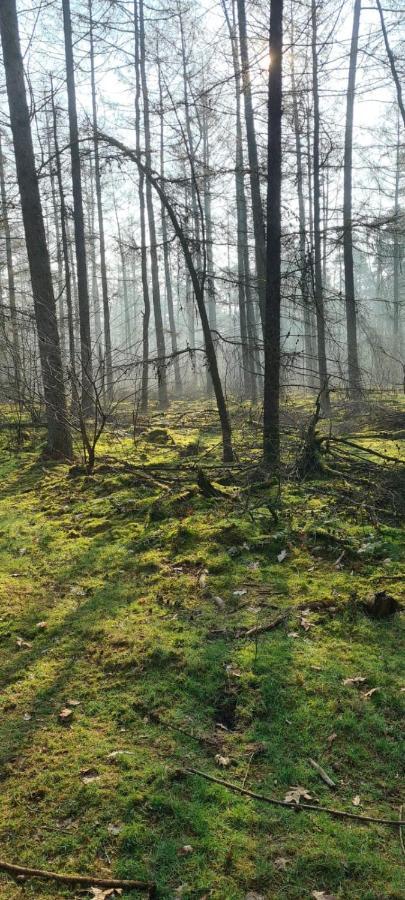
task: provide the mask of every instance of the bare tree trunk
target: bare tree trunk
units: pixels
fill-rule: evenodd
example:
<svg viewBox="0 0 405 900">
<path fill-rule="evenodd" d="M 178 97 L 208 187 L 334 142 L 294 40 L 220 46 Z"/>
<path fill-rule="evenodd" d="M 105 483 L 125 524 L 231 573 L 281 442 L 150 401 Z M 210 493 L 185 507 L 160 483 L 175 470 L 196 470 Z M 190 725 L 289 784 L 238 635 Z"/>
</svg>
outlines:
<svg viewBox="0 0 405 900">
<path fill-rule="evenodd" d="M 400 192 L 401 158 L 400 124 L 398 116 L 397 135 L 396 159 L 394 206 L 394 230 L 393 253 L 393 331 L 394 353 L 397 358 L 401 358 L 402 354 L 402 341 L 400 291 L 400 239 L 399 235 L 400 223 L 400 206 L 399 202 Z"/>
<path fill-rule="evenodd" d="M 140 217 L 141 245 L 141 274 L 144 310 L 142 328 L 142 356 L 141 407 L 143 411 L 147 411 L 148 401 L 149 370 L 148 368 L 150 311 L 151 313 L 148 277 L 146 237 L 145 181 L 144 172 L 139 169 L 139 180 L 138 184 Z M 139 157 L 141 153 L 140 102 L 141 85 L 140 80 L 140 50 L 138 9 L 137 0 L 134 0 L 134 30 L 135 52 L 135 119 L 136 141 L 136 152 Z"/>
<path fill-rule="evenodd" d="M 159 405 L 164 410 L 168 404 L 166 368 L 166 354 L 161 303 L 157 246 L 156 228 L 151 184 L 147 178 L 146 185 L 146 200 L 148 216 L 150 244 L 151 272 L 152 280 L 152 295 L 154 314 L 158 362 L 157 366 Z M 146 71 L 145 31 L 144 24 L 144 0 L 139 0 L 139 57 L 143 104 L 143 111 L 145 142 L 145 160 L 147 167 L 151 169 L 151 145 L 149 100 Z"/>
<path fill-rule="evenodd" d="M 266 298 L 266 253 L 263 208 L 260 189 L 260 181 L 258 156 L 252 97 L 250 69 L 247 35 L 245 0 L 237 0 L 240 50 L 242 67 L 242 85 L 244 100 L 246 132 L 250 173 L 253 227 L 255 242 L 255 254 L 259 301 L 263 328 L 264 322 Z"/>
<path fill-rule="evenodd" d="M 361 380 L 358 356 L 356 302 L 355 295 L 353 253 L 352 191 L 353 126 L 353 122 L 358 45 L 361 4 L 361 0 L 355 0 L 350 55 L 347 100 L 344 153 L 344 187 L 343 210 L 343 237 L 346 321 L 347 329 L 348 371 L 349 394 L 352 399 L 358 399 L 361 392 Z"/>
<path fill-rule="evenodd" d="M 52 77 L 51 78 L 51 97 L 53 124 L 53 138 L 55 154 L 55 159 L 56 171 L 59 195 L 62 249 L 64 268 L 66 302 L 68 323 L 69 347 L 69 356 L 71 376 L 75 384 L 77 379 L 76 372 L 76 359 L 74 325 L 74 314 L 72 298 L 72 282 L 69 255 L 69 245 L 67 231 L 67 215 L 61 165 L 57 126 L 57 116 Z M 73 401 L 75 396 L 75 389 L 73 392 Z"/>
<path fill-rule="evenodd" d="M 178 395 L 181 393 L 181 380 L 177 341 L 177 334 L 175 321 L 172 284 L 170 265 L 170 257 L 166 216 L 166 211 L 162 202 L 161 205 L 161 224 L 166 294 L 166 300 L 168 312 L 171 343 L 171 348 L 173 356 L 175 390 Z M 161 63 L 158 57 L 159 100 L 160 106 L 160 173 L 163 182 L 165 170 L 164 133 L 163 98 Z"/>
<path fill-rule="evenodd" d="M 6 259 L 8 286 L 8 295 L 10 311 L 12 348 L 14 376 L 17 395 L 17 399 L 21 400 L 20 368 L 21 364 L 17 314 L 16 305 L 16 294 L 11 234 L 10 229 L 5 181 L 4 160 L 2 145 L 2 136 L 0 130 L 0 180 L 1 196 L 2 218 L 2 226 L 4 233 L 6 253 Z"/>
<path fill-rule="evenodd" d="M 280 463 L 280 438 L 279 415 L 280 385 L 280 320 L 281 298 L 281 187 L 282 169 L 281 146 L 282 104 L 282 54 L 283 32 L 283 0 L 271 0 L 270 15 L 270 60 L 268 84 L 268 183 L 267 206 L 267 270 L 264 342 L 264 398 L 263 457 L 266 465 L 278 470 Z"/>
<path fill-rule="evenodd" d="M 204 94 L 202 100 L 203 104 L 202 119 L 201 123 L 203 143 L 203 164 L 204 176 L 203 197 L 205 228 L 206 277 L 207 293 L 207 308 L 208 318 L 211 330 L 214 334 L 214 344 L 218 344 L 215 333 L 217 328 L 216 303 L 214 276 L 213 240 L 212 217 L 211 194 L 210 176 L 211 178 L 210 165 L 209 122 L 209 111 L 207 105 L 209 102 L 208 94 Z M 208 371 L 207 380 L 207 390 L 210 395 L 213 391 L 212 379 Z"/>
<path fill-rule="evenodd" d="M 75 85 L 70 0 L 62 0 L 66 66 L 71 161 L 74 215 L 74 225 L 77 271 L 81 357 L 81 400 L 84 417 L 91 416 L 94 412 L 90 317 L 84 220 L 81 171 Z"/>
<path fill-rule="evenodd" d="M 52 206 L 54 222 L 56 243 L 57 273 L 57 295 L 58 317 L 58 326 L 60 339 L 62 362 L 65 363 L 66 351 L 66 340 L 64 311 L 63 266 L 60 229 L 60 221 L 57 202 L 57 194 L 55 182 L 55 173 L 53 161 L 53 153 L 51 137 L 52 128 L 49 121 L 48 108 L 48 103 L 45 107 L 47 142 L 47 147 L 49 159 L 49 170 L 51 190 Z"/>
<path fill-rule="evenodd" d="M 93 333 L 96 353 L 98 359 L 100 348 L 102 353 L 103 343 L 103 332 L 101 320 L 101 314 L 97 265 L 96 236 L 94 191 L 94 172 L 91 154 L 89 154 L 89 171 L 86 195 L 88 238 L 88 246 L 89 250 L 88 254 L 90 265 L 90 283 L 91 287 L 90 294 L 90 307 L 94 321 Z"/>
<path fill-rule="evenodd" d="M 302 158 L 301 129 L 299 118 L 294 63 L 294 55 L 291 59 L 291 75 L 293 102 L 293 117 L 296 149 L 297 171 L 297 182 L 299 229 L 300 288 L 301 292 L 303 307 L 305 362 L 304 366 L 307 383 L 310 387 L 314 387 L 314 369 L 316 358 L 314 342 L 311 303 L 311 298 L 309 286 L 307 251 L 307 236 L 305 207 L 303 183 L 304 183 Z M 294 43 L 293 34 L 291 43 Z M 311 196 L 308 201 L 311 203 Z"/>
<path fill-rule="evenodd" d="M 383 9 L 381 6 L 380 0 L 376 0 L 379 13 L 385 46 L 391 69 L 391 71 L 396 88 L 398 105 L 402 118 L 404 126 L 405 128 L 405 107 L 402 95 L 402 89 L 395 62 L 395 58 L 390 46 L 383 13 Z"/>
<path fill-rule="evenodd" d="M 113 396 L 113 376 L 110 317 L 105 242 L 103 207 L 102 203 L 102 193 L 99 152 L 97 133 L 98 128 L 94 49 L 94 43 L 92 9 L 93 0 L 89 0 L 90 42 L 91 85 L 92 105 L 95 184 L 97 207 L 100 255 L 100 265 L 103 311 L 104 337 L 104 354 L 106 375 L 107 395 L 109 401 Z"/>
<path fill-rule="evenodd" d="M 313 116 L 314 120 L 313 139 L 313 196 L 314 208 L 313 213 L 314 235 L 314 297 L 316 312 L 318 351 L 318 362 L 322 412 L 326 415 L 330 415 L 330 403 L 326 351 L 324 301 L 323 293 L 321 239 L 320 222 L 320 124 L 319 101 L 318 73 L 317 38 L 317 7 L 316 0 L 312 0 L 311 4 L 312 18 L 312 72 L 313 94 Z"/>
<path fill-rule="evenodd" d="M 19 188 L 32 287 L 40 353 L 42 375 L 47 416 L 47 453 L 53 457 L 72 457 L 72 441 L 67 424 L 63 374 L 50 263 L 43 218 L 25 88 L 23 63 L 19 38 L 16 0 L 2 0 L 0 7 L 0 28 L 8 98 Z"/>
</svg>

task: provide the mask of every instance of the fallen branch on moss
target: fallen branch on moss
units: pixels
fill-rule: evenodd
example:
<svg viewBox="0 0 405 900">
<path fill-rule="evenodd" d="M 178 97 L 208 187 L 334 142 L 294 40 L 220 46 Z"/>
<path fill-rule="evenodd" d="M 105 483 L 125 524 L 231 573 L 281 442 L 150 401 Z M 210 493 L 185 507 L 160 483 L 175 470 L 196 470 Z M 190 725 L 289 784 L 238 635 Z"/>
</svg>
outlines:
<svg viewBox="0 0 405 900">
<path fill-rule="evenodd" d="M 280 800 L 257 793 L 229 782 L 210 775 L 194 768 L 186 768 L 184 771 L 188 774 L 196 775 L 219 785 L 237 793 L 248 796 L 256 800 L 287 809 L 291 809 L 295 811 L 306 810 L 328 814 L 336 818 L 348 819 L 358 821 L 364 824 L 374 823 L 377 824 L 397 827 L 400 829 L 405 825 L 405 821 L 398 819 L 380 819 L 376 817 L 368 816 L 363 816 L 353 813 L 308 803 L 298 803 Z"/>
<path fill-rule="evenodd" d="M 151 882 L 145 882 L 131 879 L 131 880 L 108 878 L 99 878 L 92 876 L 83 876 L 75 874 L 60 873 L 12 864 L 0 859 L 0 870 L 7 872 L 15 876 L 23 876 L 29 878 L 33 877 L 45 880 L 52 880 L 59 883 L 80 885 L 84 887 L 93 887 L 114 888 L 128 890 L 136 890 L 148 892 L 149 898 L 156 898 L 156 885 Z"/>
</svg>

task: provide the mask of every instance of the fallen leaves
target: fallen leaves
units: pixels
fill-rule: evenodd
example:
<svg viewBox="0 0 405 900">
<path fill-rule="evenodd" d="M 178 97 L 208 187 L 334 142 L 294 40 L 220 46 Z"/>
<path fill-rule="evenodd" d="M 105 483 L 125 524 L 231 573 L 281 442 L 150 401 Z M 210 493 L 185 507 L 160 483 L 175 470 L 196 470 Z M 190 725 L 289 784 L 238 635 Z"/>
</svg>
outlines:
<svg viewBox="0 0 405 900">
<path fill-rule="evenodd" d="M 96 781 L 99 781 L 101 777 L 97 769 L 93 768 L 88 768 L 80 772 L 80 777 L 84 784 L 89 784 Z"/>
<path fill-rule="evenodd" d="M 286 558 L 288 554 L 287 550 L 283 549 L 277 556 L 277 559 L 279 563 L 282 563 Z"/>
<path fill-rule="evenodd" d="M 311 895 L 314 900 L 337 900 L 336 896 L 325 892 L 323 891 L 313 891 Z"/>
<path fill-rule="evenodd" d="M 285 871 L 288 865 L 288 861 L 286 858 L 280 857 L 274 860 L 274 866 L 280 871 Z"/>
<path fill-rule="evenodd" d="M 356 808 L 357 807 L 361 805 L 361 799 L 359 795 L 357 795 L 352 798 L 352 806 L 353 804 Z"/>
<path fill-rule="evenodd" d="M 59 721 L 61 724 L 65 724 L 69 723 L 73 715 L 73 711 L 70 707 L 65 707 L 60 710 L 58 717 Z"/>
<path fill-rule="evenodd" d="M 327 743 L 330 748 L 336 739 L 337 737 L 337 733 L 333 732 L 328 736 L 327 741 Z"/>
<path fill-rule="evenodd" d="M 114 888 L 102 889 L 104 888 L 91 887 L 90 890 L 92 893 L 92 900 L 110 900 L 108 899 L 121 896 L 123 892 L 122 889 Z"/>
<path fill-rule="evenodd" d="M 367 677 L 359 676 L 353 676 L 355 677 L 351 677 L 344 679 L 343 683 L 345 686 L 349 686 L 358 685 L 363 683 L 367 681 Z"/>
<path fill-rule="evenodd" d="M 183 845 L 180 849 L 179 847 L 178 854 L 181 855 L 188 855 L 192 853 L 193 853 L 193 849 L 192 845 Z"/>
<path fill-rule="evenodd" d="M 293 802 L 299 804 L 302 799 L 310 801 L 314 799 L 310 793 L 307 789 L 301 786 L 293 786 L 286 794 L 284 798 L 284 802 Z"/>
<path fill-rule="evenodd" d="M 216 754 L 215 756 L 215 760 L 220 767 L 226 768 L 230 766 L 231 762 L 230 758 L 225 756 L 223 756 L 220 754 Z"/>
<path fill-rule="evenodd" d="M 29 642 L 20 637 L 17 637 L 16 642 L 18 649 L 30 649 L 33 645 Z"/>
<path fill-rule="evenodd" d="M 361 698 L 364 700 L 367 700 L 375 694 L 375 693 L 380 691 L 380 688 L 376 687 L 373 688 L 366 692 L 361 694 Z"/>
</svg>

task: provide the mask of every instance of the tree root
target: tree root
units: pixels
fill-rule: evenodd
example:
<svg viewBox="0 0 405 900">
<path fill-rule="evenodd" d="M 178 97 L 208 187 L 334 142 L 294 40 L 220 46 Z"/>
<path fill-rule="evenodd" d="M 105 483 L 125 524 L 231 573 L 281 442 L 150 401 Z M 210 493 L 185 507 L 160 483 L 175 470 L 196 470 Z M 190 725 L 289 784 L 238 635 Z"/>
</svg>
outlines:
<svg viewBox="0 0 405 900">
<path fill-rule="evenodd" d="M 59 883 L 80 885 L 84 887 L 98 887 L 113 888 L 129 890 L 136 890 L 148 892 L 149 898 L 156 898 L 156 885 L 151 882 L 144 882 L 137 880 L 131 880 L 108 878 L 101 878 L 93 876 L 83 876 L 75 874 L 60 873 L 12 864 L 0 859 L 0 870 L 7 872 L 15 876 L 34 877 L 45 880 L 52 880 Z"/>
<path fill-rule="evenodd" d="M 376 817 L 369 816 L 365 816 L 308 803 L 297 803 L 280 800 L 257 793 L 229 782 L 210 775 L 194 768 L 186 768 L 184 771 L 188 774 L 196 775 L 230 790 L 269 804 L 296 811 L 305 810 L 316 812 L 325 813 L 337 818 L 354 820 L 364 824 L 374 823 L 375 824 L 397 827 L 401 830 L 405 823 L 402 819 L 380 819 Z"/>
</svg>

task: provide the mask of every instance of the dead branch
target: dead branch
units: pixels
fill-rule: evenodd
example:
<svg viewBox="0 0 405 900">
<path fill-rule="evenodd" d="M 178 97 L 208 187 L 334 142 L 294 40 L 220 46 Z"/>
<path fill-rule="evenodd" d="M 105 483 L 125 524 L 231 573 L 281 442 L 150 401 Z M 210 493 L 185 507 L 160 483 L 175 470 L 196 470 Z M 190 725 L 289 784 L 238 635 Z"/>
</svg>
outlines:
<svg viewBox="0 0 405 900">
<path fill-rule="evenodd" d="M 128 890 L 138 890 L 147 892 L 150 898 L 156 897 L 156 885 L 152 882 L 145 882 L 137 880 L 131 880 L 108 878 L 101 878 L 93 876 L 83 876 L 75 874 L 60 873 L 13 864 L 0 859 L 0 870 L 4 871 L 16 876 L 33 877 L 45 880 L 52 880 L 59 883 L 80 885 L 84 887 L 94 887 L 114 888 Z"/>
</svg>

